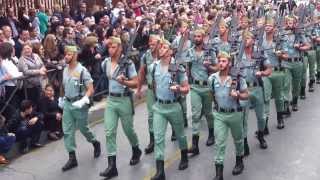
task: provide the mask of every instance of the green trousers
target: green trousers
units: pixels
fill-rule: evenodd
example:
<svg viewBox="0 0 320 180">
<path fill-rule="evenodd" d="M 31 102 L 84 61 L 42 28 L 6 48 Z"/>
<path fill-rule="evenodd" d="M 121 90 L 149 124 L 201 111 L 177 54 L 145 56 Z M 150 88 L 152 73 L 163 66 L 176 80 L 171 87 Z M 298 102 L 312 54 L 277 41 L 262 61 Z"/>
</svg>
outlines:
<svg viewBox="0 0 320 180">
<path fill-rule="evenodd" d="M 215 151 L 215 164 L 223 164 L 225 155 L 227 141 L 228 139 L 228 133 L 230 127 L 232 137 L 233 137 L 235 148 L 236 156 L 242 156 L 244 151 L 243 136 L 243 113 L 241 112 L 225 113 L 218 112 L 214 112 L 214 125 L 215 133 L 214 131 L 215 139 L 215 143 L 214 147 Z"/>
<path fill-rule="evenodd" d="M 317 69 L 316 67 L 317 71 L 316 69 L 317 73 L 320 72 L 320 47 L 319 45 L 316 49 L 316 57 Z"/>
<path fill-rule="evenodd" d="M 302 77 L 303 73 L 303 63 L 301 62 L 291 62 L 290 65 L 290 67 L 288 68 L 291 79 L 292 89 L 292 98 L 298 98 L 300 94 L 301 86 Z"/>
<path fill-rule="evenodd" d="M 152 107 L 155 102 L 155 98 L 153 90 L 148 88 L 147 93 L 146 99 L 147 101 L 148 118 L 148 122 L 149 132 L 152 133 L 153 133 L 153 111 Z"/>
<path fill-rule="evenodd" d="M 88 107 L 84 107 L 80 109 L 73 106 L 72 107 L 72 103 L 65 101 L 63 109 L 63 119 L 62 123 L 64 136 L 64 143 L 65 147 L 68 152 L 74 152 L 76 148 L 75 136 L 75 132 L 78 127 L 80 131 L 87 141 L 91 143 L 97 140 L 95 136 L 89 128 L 88 125 Z"/>
<path fill-rule="evenodd" d="M 268 97 L 273 97 L 275 100 L 276 112 L 282 112 L 285 110 L 284 107 L 284 100 L 285 102 L 284 93 L 285 74 L 285 70 L 283 71 L 273 71 L 271 75 L 268 77 L 266 77 L 262 80 L 264 80 L 264 88 L 265 96 L 269 98 L 266 98 L 265 101 L 265 114 L 267 118 L 270 114 L 270 104 L 271 98 Z"/>
<path fill-rule="evenodd" d="M 178 103 L 166 104 L 155 103 L 153 106 L 154 114 L 153 127 L 154 127 L 155 149 L 155 159 L 158 160 L 164 160 L 165 144 L 166 131 L 168 122 L 170 123 L 174 130 L 179 143 L 179 147 L 181 150 L 186 149 L 187 149 L 187 139 L 184 130 L 184 124 L 182 110 L 181 105 Z"/>
<path fill-rule="evenodd" d="M 192 118 L 192 131 L 193 135 L 199 135 L 200 131 L 199 131 L 201 123 L 201 118 L 203 114 L 206 117 L 207 123 L 209 129 L 213 129 L 213 122 L 212 103 L 213 97 L 208 88 L 194 87 L 192 87 L 191 92 L 191 98 Z"/>
<path fill-rule="evenodd" d="M 286 68 L 284 72 L 284 82 L 283 86 L 284 94 L 284 101 L 286 102 L 290 102 L 292 99 L 292 77 L 290 72 L 288 68 Z M 285 104 L 285 109 L 287 108 L 286 105 L 290 105 L 289 104 Z"/>
<path fill-rule="evenodd" d="M 180 99 L 180 103 L 182 108 L 183 116 L 183 120 L 187 119 L 187 101 L 186 94 L 185 96 L 181 96 Z"/>
<path fill-rule="evenodd" d="M 135 131 L 134 132 L 133 120 L 132 107 L 131 102 L 129 97 L 115 97 L 109 96 L 106 103 L 106 106 L 104 114 L 104 121 L 106 136 L 106 147 L 108 156 L 112 156 L 116 155 L 117 149 L 116 139 L 117 135 L 118 120 L 120 119 L 121 121 L 122 126 L 123 130 L 129 141 L 132 147 L 133 146 L 138 146 L 139 142 Z"/>
<path fill-rule="evenodd" d="M 249 106 L 246 107 L 244 111 L 244 117 L 243 115 L 244 121 L 243 120 L 244 128 L 244 137 L 247 137 L 248 128 L 248 124 L 247 121 L 248 121 L 249 109 L 250 105 L 253 106 L 256 115 L 257 121 L 257 127 L 259 131 L 263 131 L 265 127 L 266 123 L 266 120 L 264 112 L 265 111 L 264 104 L 265 104 L 264 99 L 263 91 L 262 87 L 256 86 L 258 87 L 250 87 L 249 90 Z"/>
<path fill-rule="evenodd" d="M 303 68 L 301 84 L 302 87 L 306 87 L 307 83 L 306 78 L 307 80 L 307 70 L 309 66 L 309 79 L 311 80 L 315 80 L 315 73 L 316 55 L 316 51 L 314 50 L 310 50 L 306 52 L 306 56 L 303 57 Z"/>
</svg>

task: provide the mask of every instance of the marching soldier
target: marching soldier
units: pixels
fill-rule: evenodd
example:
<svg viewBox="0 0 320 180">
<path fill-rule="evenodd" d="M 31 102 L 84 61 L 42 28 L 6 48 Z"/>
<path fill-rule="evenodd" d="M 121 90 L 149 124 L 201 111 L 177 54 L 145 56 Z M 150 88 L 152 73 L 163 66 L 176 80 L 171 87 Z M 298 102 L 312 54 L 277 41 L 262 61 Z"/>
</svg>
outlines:
<svg viewBox="0 0 320 180">
<path fill-rule="evenodd" d="M 115 37 L 111 37 L 109 40 L 108 49 L 110 57 L 105 60 L 102 64 L 103 70 L 106 74 L 108 78 L 109 83 L 109 95 L 107 100 L 106 105 L 104 116 L 104 120 L 106 135 L 106 147 L 108 154 L 108 168 L 99 174 L 107 179 L 109 179 L 118 175 L 116 164 L 116 154 L 117 148 L 116 141 L 118 122 L 120 118 L 123 129 L 132 147 L 132 156 L 130 160 L 130 165 L 135 165 L 139 163 L 142 152 L 139 148 L 139 144 L 137 136 L 135 130 L 134 132 L 133 119 L 134 110 L 133 104 L 132 93 L 129 88 L 135 88 L 137 85 L 137 79 L 138 79 L 134 64 L 131 60 L 123 59 L 124 57 L 122 53 L 122 44 L 120 38 Z M 122 65 L 120 65 L 121 61 L 128 61 L 125 63 L 126 65 L 123 70 L 127 73 L 121 73 L 121 69 Z"/>
<path fill-rule="evenodd" d="M 89 73 L 86 68 L 81 65 L 77 60 L 77 46 L 65 46 L 65 59 L 67 66 L 63 72 L 63 88 L 64 98 L 60 97 L 59 100 L 59 106 L 63 108 L 63 113 L 62 122 L 64 137 L 64 142 L 66 150 L 69 152 L 69 159 L 65 165 L 61 168 L 64 172 L 75 167 L 78 165 L 75 152 L 76 149 L 75 134 L 76 129 L 79 128 L 81 133 L 84 135 L 88 142 L 92 143 L 94 148 L 94 157 L 96 158 L 100 156 L 101 152 L 100 146 L 100 142 L 96 140 L 95 136 L 89 128 L 88 125 L 88 113 L 90 101 L 89 102 L 89 97 L 92 96 L 94 91 L 93 86 L 93 81 Z"/>
<path fill-rule="evenodd" d="M 211 53 L 204 50 L 204 42 L 205 30 L 199 29 L 194 31 L 194 41 L 195 47 L 191 48 L 188 53 L 186 57 L 190 59 L 187 64 L 189 72 L 187 73 L 189 74 L 188 78 L 191 83 L 191 97 L 192 119 L 192 147 L 187 151 L 193 155 L 199 155 L 199 149 L 198 144 L 200 131 L 199 131 L 201 123 L 200 122 L 202 115 L 206 117 L 209 133 L 206 145 L 209 146 L 214 145 L 213 113 L 212 115 L 212 95 L 208 87 L 208 76 L 213 72 L 217 71 L 216 63 L 214 58 L 215 56 L 210 55 L 206 55 L 206 53 Z"/>
<path fill-rule="evenodd" d="M 284 88 L 283 84 L 285 80 L 285 73 L 286 69 L 283 67 L 282 63 L 278 58 L 275 53 L 276 45 L 274 41 L 274 35 L 275 29 L 274 22 L 272 18 L 267 18 L 265 26 L 265 31 L 266 35 L 263 42 L 263 47 L 265 54 L 267 58 L 270 62 L 272 66 L 273 69 L 272 74 L 268 77 L 264 78 L 265 83 L 264 84 L 264 89 L 270 98 L 271 94 L 272 94 L 275 100 L 275 103 L 277 115 L 277 128 L 279 129 L 283 129 L 284 127 L 283 113 L 285 109 L 284 108 Z M 270 108 L 270 99 L 268 99 L 265 104 L 266 121 L 266 125 L 264 131 L 265 135 L 269 134 L 268 124 Z"/>
<path fill-rule="evenodd" d="M 153 124 L 155 140 L 155 148 L 156 170 L 156 174 L 152 178 L 152 180 L 165 180 L 164 163 L 165 139 L 167 124 L 169 122 L 173 128 L 176 133 L 179 143 L 179 147 L 181 151 L 181 160 L 179 166 L 179 170 L 185 170 L 188 166 L 187 145 L 187 141 L 186 136 L 184 132 L 184 124 L 183 119 L 182 108 L 180 104 L 178 99 L 180 94 L 186 95 L 189 91 L 189 87 L 187 78 L 186 73 L 182 65 L 177 65 L 172 57 L 172 51 L 170 48 L 170 44 L 167 40 L 163 40 L 160 45 L 159 54 L 160 62 L 156 62 L 149 66 L 149 71 L 152 72 L 152 78 L 154 86 L 155 97 L 156 101 L 153 107 L 153 111 L 154 115 Z"/>
<path fill-rule="evenodd" d="M 284 66 L 287 67 L 290 74 L 290 79 L 292 79 L 291 83 L 292 85 L 292 111 L 298 111 L 298 98 L 300 93 L 302 72 L 303 70 L 303 65 L 301 56 L 300 52 L 308 50 L 310 46 L 306 41 L 305 37 L 303 35 L 299 35 L 294 33 L 295 27 L 295 21 L 294 17 L 290 16 L 286 16 L 285 20 L 286 24 L 286 31 L 284 36 L 282 40 L 282 47 L 281 51 L 277 52 L 277 56 L 282 60 Z M 290 86 L 285 85 L 285 100 L 289 101 L 290 87 Z M 285 109 L 289 108 L 288 102 L 285 105 Z"/>
<path fill-rule="evenodd" d="M 257 57 L 261 59 L 254 59 L 254 52 L 256 47 L 254 45 L 254 36 L 251 32 L 247 31 L 243 33 L 243 39 L 245 43 L 244 45 L 245 47 L 243 56 L 241 60 L 245 66 L 248 66 L 248 68 L 245 68 L 245 80 L 246 80 L 249 92 L 249 103 L 254 109 L 256 114 L 258 130 L 257 135 L 258 140 L 260 144 L 261 149 L 267 149 L 267 143 L 264 138 L 264 134 L 263 132 L 265 128 L 266 121 L 264 113 L 264 103 L 263 86 L 262 77 L 266 77 L 270 75 L 272 71 L 270 63 L 268 59 L 264 59 L 263 54 L 259 57 Z M 243 155 L 248 156 L 249 154 L 249 147 L 247 141 L 247 124 L 249 109 L 245 107 L 244 120 L 245 154 Z"/>
<path fill-rule="evenodd" d="M 154 143 L 153 122 L 153 112 L 152 107 L 155 101 L 153 90 L 151 73 L 152 72 L 148 71 L 148 66 L 154 62 L 157 61 L 158 56 L 158 52 L 160 37 L 157 35 L 150 35 L 149 40 L 149 47 L 150 49 L 146 51 L 146 52 L 142 57 L 140 69 L 139 74 L 139 80 L 137 90 L 137 96 L 141 98 L 141 90 L 143 82 L 146 80 L 148 86 L 146 98 L 148 113 L 148 117 L 149 135 L 150 139 L 149 144 L 145 149 L 145 153 L 148 154 L 153 152 L 154 150 Z"/>
<path fill-rule="evenodd" d="M 239 103 L 239 100 L 248 100 L 248 92 L 246 83 L 244 79 L 240 77 L 235 80 L 229 74 L 229 70 L 231 66 L 231 61 L 230 56 L 228 53 L 221 51 L 218 55 L 218 63 L 220 71 L 211 75 L 209 78 L 209 86 L 214 95 L 215 101 L 216 102 L 215 106 L 216 112 L 214 112 L 214 125 L 216 142 L 215 143 L 215 159 L 216 175 L 214 180 L 223 180 L 223 168 L 225 153 L 226 146 L 228 137 L 228 132 L 230 128 L 231 132 L 235 146 L 236 162 L 235 166 L 232 172 L 233 175 L 241 174 L 244 168 L 243 159 L 244 148 L 243 139 L 243 110 Z M 236 84 L 234 89 L 234 84 Z"/>
</svg>

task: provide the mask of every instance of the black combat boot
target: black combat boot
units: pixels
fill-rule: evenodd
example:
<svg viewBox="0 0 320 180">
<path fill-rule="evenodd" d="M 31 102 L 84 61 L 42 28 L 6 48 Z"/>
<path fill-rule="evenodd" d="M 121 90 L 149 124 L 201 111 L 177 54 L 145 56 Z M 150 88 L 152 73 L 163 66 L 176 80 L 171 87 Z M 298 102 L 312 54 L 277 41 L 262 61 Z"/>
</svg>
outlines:
<svg viewBox="0 0 320 180">
<path fill-rule="evenodd" d="M 290 117 L 291 116 L 291 112 L 289 104 L 289 102 L 287 101 L 284 102 L 285 110 L 282 114 L 286 116 L 286 117 Z"/>
<path fill-rule="evenodd" d="M 238 175 L 242 173 L 244 169 L 243 158 L 242 156 L 236 156 L 236 162 L 235 166 L 232 171 L 233 176 L 234 175 Z"/>
<path fill-rule="evenodd" d="M 308 84 L 309 88 L 309 92 L 314 92 L 314 86 L 315 80 L 313 79 L 312 78 L 309 82 L 309 86 Z"/>
<path fill-rule="evenodd" d="M 153 152 L 154 150 L 154 134 L 151 132 L 149 132 L 149 138 L 150 138 L 148 146 L 145 148 L 145 154 L 149 154 Z"/>
<path fill-rule="evenodd" d="M 91 144 L 93 144 L 94 150 L 94 158 L 98 158 L 101 154 L 101 146 L 99 141 L 95 141 Z"/>
<path fill-rule="evenodd" d="M 277 112 L 277 124 L 278 122 L 277 127 L 279 129 L 283 129 L 284 127 L 283 113 L 281 112 Z"/>
<path fill-rule="evenodd" d="M 180 170 L 184 170 L 184 169 L 188 168 L 188 150 L 186 149 L 182 150 L 181 151 L 181 158 L 178 169 Z"/>
<path fill-rule="evenodd" d="M 303 86 L 302 85 L 300 92 L 300 99 L 306 99 L 305 87 Z"/>
<path fill-rule="evenodd" d="M 267 143 L 264 138 L 264 132 L 262 131 L 258 131 L 258 133 L 257 138 L 260 144 L 260 148 L 263 149 L 267 149 Z"/>
<path fill-rule="evenodd" d="M 247 138 L 244 138 L 244 155 L 245 157 L 250 155 L 250 149 L 248 143 Z"/>
<path fill-rule="evenodd" d="M 199 149 L 198 145 L 199 141 L 199 136 L 197 135 L 193 135 L 192 138 L 192 146 L 188 151 L 189 155 L 190 153 L 192 157 L 198 155 L 199 153 Z"/>
<path fill-rule="evenodd" d="M 269 135 L 268 123 L 269 119 L 270 118 L 266 117 L 266 123 L 265 127 L 263 131 L 264 135 Z M 255 131 L 255 134 L 257 138 L 258 136 L 258 131 Z"/>
<path fill-rule="evenodd" d="M 316 77 L 316 83 L 319 84 L 320 84 L 320 72 L 317 72 Z"/>
<path fill-rule="evenodd" d="M 298 98 L 296 97 L 294 97 L 292 101 L 292 110 L 294 111 L 298 111 Z"/>
<path fill-rule="evenodd" d="M 66 171 L 78 166 L 78 165 L 75 152 L 73 151 L 74 152 L 69 152 L 69 159 L 66 164 L 62 167 L 62 171 Z"/>
<path fill-rule="evenodd" d="M 216 175 L 214 179 L 212 180 L 223 180 L 223 165 L 221 164 L 217 164 L 215 165 L 216 169 Z"/>
<path fill-rule="evenodd" d="M 209 128 L 208 138 L 206 144 L 208 146 L 210 146 L 214 144 L 215 142 L 214 133 L 214 129 L 213 128 Z"/>
<path fill-rule="evenodd" d="M 138 146 L 134 146 L 133 148 L 132 146 L 132 156 L 129 164 L 131 165 L 135 165 L 139 163 L 140 159 L 142 153 Z"/>
<path fill-rule="evenodd" d="M 118 176 L 118 173 L 116 165 L 116 156 L 109 156 L 108 159 L 108 165 L 107 169 L 106 169 L 98 175 L 105 177 L 105 180 L 111 179 L 112 178 Z"/>
<path fill-rule="evenodd" d="M 184 126 L 185 128 L 189 126 L 188 125 L 187 113 L 183 113 L 184 122 Z"/>
<path fill-rule="evenodd" d="M 152 177 L 151 180 L 163 180 L 167 179 L 165 177 L 164 165 L 164 161 L 162 160 L 156 160 L 156 172 L 155 176 Z"/>
<path fill-rule="evenodd" d="M 177 138 L 174 130 L 172 128 L 172 132 L 171 141 L 176 141 Z"/>
</svg>

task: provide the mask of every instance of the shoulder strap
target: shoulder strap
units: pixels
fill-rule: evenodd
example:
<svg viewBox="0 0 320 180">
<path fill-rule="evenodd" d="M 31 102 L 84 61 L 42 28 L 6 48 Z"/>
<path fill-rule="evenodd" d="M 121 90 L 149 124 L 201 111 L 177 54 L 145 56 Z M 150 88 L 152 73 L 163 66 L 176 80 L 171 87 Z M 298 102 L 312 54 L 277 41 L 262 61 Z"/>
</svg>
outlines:
<svg viewBox="0 0 320 180">
<path fill-rule="evenodd" d="M 81 97 L 81 93 L 82 89 L 81 86 L 82 88 L 81 84 L 85 85 L 83 84 L 85 83 L 83 77 L 84 70 L 83 67 L 80 74 L 79 85 L 80 83 L 79 88 L 78 96 Z"/>
</svg>

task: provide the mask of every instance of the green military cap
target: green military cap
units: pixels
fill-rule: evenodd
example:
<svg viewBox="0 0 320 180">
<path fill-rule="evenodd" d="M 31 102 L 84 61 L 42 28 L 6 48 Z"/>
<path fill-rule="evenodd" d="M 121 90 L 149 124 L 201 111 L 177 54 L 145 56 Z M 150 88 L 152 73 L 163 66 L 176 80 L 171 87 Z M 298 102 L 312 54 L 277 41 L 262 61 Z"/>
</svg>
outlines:
<svg viewBox="0 0 320 180">
<path fill-rule="evenodd" d="M 205 35 L 205 30 L 202 28 L 196 28 L 198 29 L 194 30 L 194 34 L 198 34 Z"/>
<path fill-rule="evenodd" d="M 78 51 L 78 50 L 77 46 L 71 45 L 67 45 L 66 47 L 65 45 L 64 51 L 67 52 L 74 52 L 74 53 Z"/>
<path fill-rule="evenodd" d="M 168 45 L 170 48 L 171 44 L 168 40 L 164 39 L 162 39 L 160 43 L 162 44 L 160 45 Z"/>
<path fill-rule="evenodd" d="M 247 30 L 243 32 L 243 38 L 245 39 L 250 38 L 254 38 L 254 34 Z"/>
<path fill-rule="evenodd" d="M 231 57 L 230 54 L 225 51 L 220 51 L 218 54 L 217 58 L 219 59 L 220 58 L 225 58 L 230 60 Z"/>
<path fill-rule="evenodd" d="M 274 24 L 274 19 L 271 17 L 267 17 L 265 20 L 265 24 L 268 25 L 269 25 L 273 26 Z"/>
<path fill-rule="evenodd" d="M 111 41 L 109 42 L 113 44 L 117 44 L 121 45 L 122 43 L 121 39 L 118 37 L 112 36 L 108 39 Z"/>
<path fill-rule="evenodd" d="M 154 39 L 160 41 L 161 39 L 161 37 L 159 35 L 155 34 L 151 34 L 149 37 L 149 39 Z"/>
</svg>

